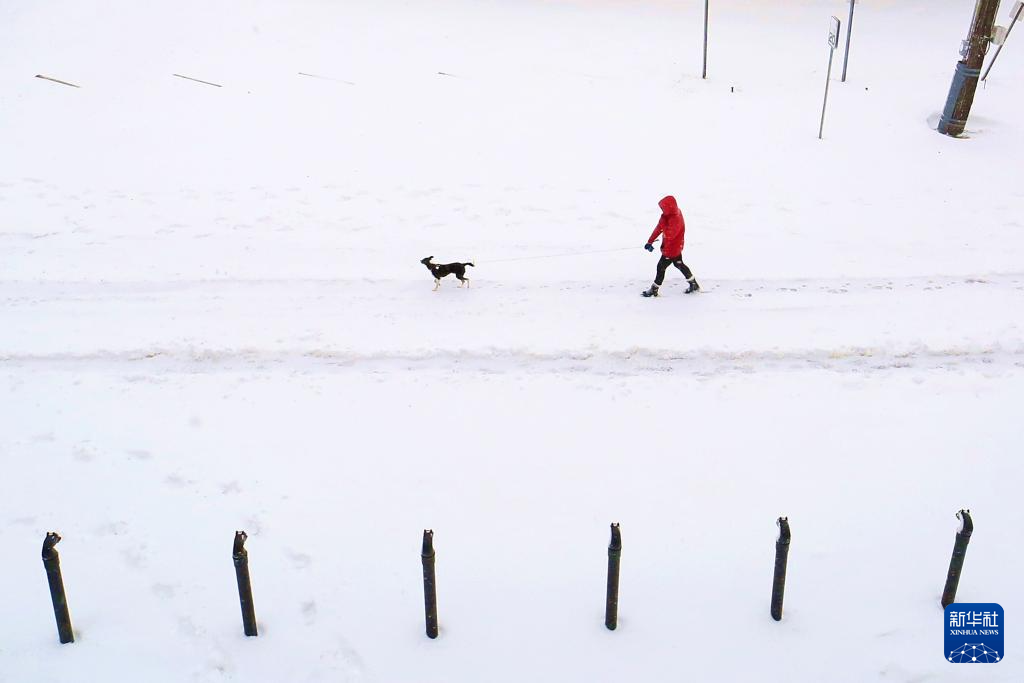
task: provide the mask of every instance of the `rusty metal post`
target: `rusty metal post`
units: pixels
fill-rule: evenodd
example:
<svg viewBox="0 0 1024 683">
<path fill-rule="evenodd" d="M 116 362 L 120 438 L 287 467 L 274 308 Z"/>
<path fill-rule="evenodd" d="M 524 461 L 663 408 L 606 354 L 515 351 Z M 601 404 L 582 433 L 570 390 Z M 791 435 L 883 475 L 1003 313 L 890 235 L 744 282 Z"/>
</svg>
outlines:
<svg viewBox="0 0 1024 683">
<path fill-rule="evenodd" d="M 62 539 L 57 532 L 47 532 L 42 548 L 42 559 L 47 576 L 51 598 L 59 636 L 60 644 L 74 643 L 74 637 L 60 565 L 59 554 L 55 546 Z"/>
<path fill-rule="evenodd" d="M 777 539 L 772 596 L 771 601 L 771 617 L 778 622 L 782 619 L 786 576 L 791 535 L 790 528 L 787 517 L 780 517 L 777 521 L 779 531 Z"/>
<path fill-rule="evenodd" d="M 248 567 L 248 556 L 244 544 L 247 539 L 247 534 L 243 531 L 235 531 L 232 556 L 235 569 L 244 630 L 245 635 L 253 637 L 258 635 L 250 577 Z"/>
<path fill-rule="evenodd" d="M 435 552 L 433 546 L 433 530 L 424 530 L 423 535 L 421 554 L 421 559 L 423 576 L 426 634 L 429 638 L 434 639 L 438 637 L 438 626 L 435 567 Z"/>
<path fill-rule="evenodd" d="M 607 580 L 605 625 L 610 630 L 615 630 L 617 626 L 618 599 L 621 551 L 622 549 L 620 527 L 618 523 L 611 523 L 611 539 L 608 548 L 608 563 Z"/>
<path fill-rule="evenodd" d="M 948 570 L 947 577 L 942 596 L 941 603 L 944 609 L 950 604 L 954 603 L 959 582 L 965 559 L 967 549 L 973 530 L 973 522 L 969 510 L 961 509 L 956 516 L 960 521 Z"/>
</svg>

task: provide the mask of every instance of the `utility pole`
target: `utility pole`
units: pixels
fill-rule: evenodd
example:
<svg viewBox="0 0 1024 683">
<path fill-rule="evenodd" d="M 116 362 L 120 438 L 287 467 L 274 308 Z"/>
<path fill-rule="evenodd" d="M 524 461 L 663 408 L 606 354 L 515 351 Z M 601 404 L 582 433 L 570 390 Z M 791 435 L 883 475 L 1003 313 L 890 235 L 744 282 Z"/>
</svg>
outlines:
<svg viewBox="0 0 1024 683">
<path fill-rule="evenodd" d="M 981 70 L 993 31 L 994 23 L 1000 0 L 977 0 L 968 40 L 963 41 L 961 49 L 962 60 L 958 62 L 942 116 L 937 129 L 941 133 L 951 136 L 957 136 L 963 133 L 974 99 Z"/>
</svg>

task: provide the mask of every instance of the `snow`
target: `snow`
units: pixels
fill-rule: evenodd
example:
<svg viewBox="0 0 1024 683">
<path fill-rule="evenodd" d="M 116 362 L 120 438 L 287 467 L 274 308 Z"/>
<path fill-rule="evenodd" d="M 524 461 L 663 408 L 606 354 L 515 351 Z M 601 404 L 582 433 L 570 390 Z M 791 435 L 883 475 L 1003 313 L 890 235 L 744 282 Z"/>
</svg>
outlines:
<svg viewBox="0 0 1024 683">
<path fill-rule="evenodd" d="M 159 3 L 13 2 L 0 5 L 0 530 L 0 681 L 412 681 L 609 680 L 1022 681 L 1024 638 L 1011 626 L 1005 660 L 973 675 L 944 661 L 940 597 L 961 507 L 976 521 L 957 599 L 1002 604 L 1012 620 L 1022 604 L 1020 409 L 1024 395 L 1024 241 L 1018 168 L 1024 143 L 1017 78 L 1024 60 L 1012 37 L 977 100 L 963 141 L 933 132 L 972 9 L 962 2 L 859 1 L 847 84 L 834 71 L 824 140 L 817 140 L 829 14 L 847 18 L 840 0 L 713 1 L 708 81 L 699 79 L 703 2 L 591 0 Z M 674 269 L 657 300 L 639 298 L 655 267 L 642 246 L 668 193 L 678 197 L 688 223 L 686 258 L 706 292 L 688 297 Z M 56 530 L 77 643 L 59 646 L 38 551 L 46 531 Z M 235 529 L 245 529 L 260 637 L 243 637 L 229 549 Z M 420 543 L 423 529 L 435 530 L 440 638 L 424 637 Z M 623 525 L 619 629 L 602 626 L 608 524 Z M 784 620 L 768 616 L 777 517 L 792 525 Z M 468 290 L 447 279 L 436 294 L 421 257 L 475 262 Z"/>
</svg>

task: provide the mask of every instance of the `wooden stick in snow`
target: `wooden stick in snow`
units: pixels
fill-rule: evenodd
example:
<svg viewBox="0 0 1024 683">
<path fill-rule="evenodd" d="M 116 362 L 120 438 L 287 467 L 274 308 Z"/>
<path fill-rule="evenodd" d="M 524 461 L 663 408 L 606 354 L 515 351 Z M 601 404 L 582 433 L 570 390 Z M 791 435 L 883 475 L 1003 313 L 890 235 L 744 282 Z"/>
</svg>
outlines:
<svg viewBox="0 0 1024 683">
<path fill-rule="evenodd" d="M 80 88 L 80 86 L 66 81 L 61 80 L 41 74 L 38 74 L 34 77 L 38 78 L 69 86 L 71 87 Z"/>
<path fill-rule="evenodd" d="M 303 72 L 298 72 L 298 76 L 299 75 L 337 82 L 350 85 L 355 85 L 355 83 L 350 81 L 319 75 Z"/>
<path fill-rule="evenodd" d="M 218 84 L 199 79 L 175 73 L 171 75 L 181 78 L 197 82 L 216 87 L 223 87 L 219 84 Z"/>
</svg>

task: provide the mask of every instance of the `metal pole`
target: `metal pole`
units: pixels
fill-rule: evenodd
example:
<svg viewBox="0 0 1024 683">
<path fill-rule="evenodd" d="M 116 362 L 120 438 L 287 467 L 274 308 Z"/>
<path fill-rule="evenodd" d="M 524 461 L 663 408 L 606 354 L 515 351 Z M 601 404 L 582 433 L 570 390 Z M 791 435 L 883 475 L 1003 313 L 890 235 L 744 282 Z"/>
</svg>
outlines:
<svg viewBox="0 0 1024 683">
<path fill-rule="evenodd" d="M 819 132 L 819 140 L 822 139 L 823 133 L 823 129 L 827 104 L 827 100 L 829 89 L 831 69 L 835 50 L 834 46 L 830 44 L 829 59 L 824 96 Z"/>
<path fill-rule="evenodd" d="M 617 626 L 618 595 L 620 562 L 622 545 L 621 540 L 620 527 L 618 523 L 611 523 L 611 538 L 608 550 L 608 566 L 607 581 L 605 625 L 610 630 L 615 630 Z"/>
<path fill-rule="evenodd" d="M 703 53 L 703 62 L 702 79 L 706 79 L 707 75 L 707 65 L 708 43 L 708 32 L 709 10 L 709 0 L 705 0 L 704 15 L 704 30 Z"/>
<path fill-rule="evenodd" d="M 1024 4 L 1019 4 L 1016 12 L 1007 31 L 1002 43 L 997 48 L 996 52 L 981 78 L 982 81 L 985 81 L 990 72 L 1013 28 L 1024 10 Z"/>
<path fill-rule="evenodd" d="M 847 29 L 842 76 L 841 82 L 846 82 L 848 61 L 850 48 L 854 11 L 856 0 L 850 0 L 850 8 L 847 26 Z"/>
<path fill-rule="evenodd" d="M 960 510 L 956 516 L 961 522 L 956 537 L 941 601 L 942 606 L 944 609 L 955 601 L 958 585 L 964 562 L 967 549 L 973 530 L 973 522 L 969 510 Z"/>
<path fill-rule="evenodd" d="M 772 595 L 770 612 L 773 619 L 777 621 L 781 621 L 783 614 L 783 606 L 786 576 L 791 535 L 790 529 L 787 517 L 781 517 L 776 521 L 780 531 L 777 538 Z"/>
<path fill-rule="evenodd" d="M 244 632 L 246 636 L 258 636 L 251 585 L 248 567 L 248 557 L 244 544 L 248 535 L 243 531 L 236 531 L 234 539 L 232 558 L 234 563 L 243 623 Z"/>
<path fill-rule="evenodd" d="M 53 609 L 57 625 L 60 644 L 74 643 L 74 636 L 67 603 L 60 565 L 59 554 L 55 547 L 62 538 L 55 532 L 47 532 L 42 548 L 42 559 L 47 576 Z"/>
<path fill-rule="evenodd" d="M 999 0 L 977 0 L 976 6 L 968 39 L 963 42 L 961 53 L 963 59 L 957 63 L 945 106 L 937 128 L 938 132 L 951 136 L 958 136 L 963 133 L 974 99 L 981 69 L 991 36 L 995 17 L 999 4 Z"/>
<path fill-rule="evenodd" d="M 438 634 L 435 564 L 435 552 L 432 544 L 433 530 L 424 530 L 421 554 L 424 588 L 426 635 L 432 639 L 437 638 Z"/>
</svg>

